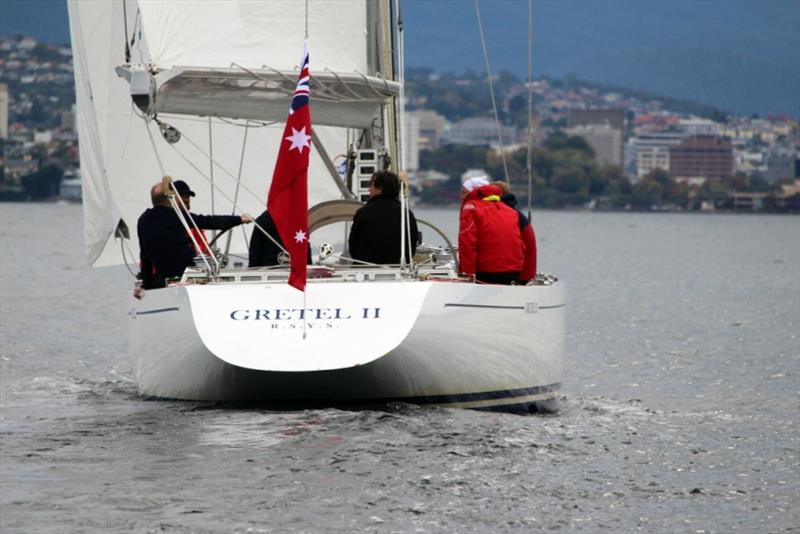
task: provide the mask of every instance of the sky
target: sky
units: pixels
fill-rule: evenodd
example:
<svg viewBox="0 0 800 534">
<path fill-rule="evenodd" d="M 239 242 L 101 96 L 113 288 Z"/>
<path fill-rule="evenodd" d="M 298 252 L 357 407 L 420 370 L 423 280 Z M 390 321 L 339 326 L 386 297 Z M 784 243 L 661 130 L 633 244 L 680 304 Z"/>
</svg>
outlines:
<svg viewBox="0 0 800 534">
<path fill-rule="evenodd" d="M 706 103 L 741 114 L 787 113 L 800 119 L 800 0 L 533 0 L 533 75 L 566 76 Z M 485 71 L 474 0 L 405 0 L 401 2 L 404 20 L 407 67 L 431 67 L 440 72 Z M 524 78 L 528 67 L 528 0 L 481 0 L 479 6 L 492 72 L 505 68 Z M 66 0 L 0 0 L 0 35 L 25 34 L 46 42 L 69 43 Z"/>
</svg>

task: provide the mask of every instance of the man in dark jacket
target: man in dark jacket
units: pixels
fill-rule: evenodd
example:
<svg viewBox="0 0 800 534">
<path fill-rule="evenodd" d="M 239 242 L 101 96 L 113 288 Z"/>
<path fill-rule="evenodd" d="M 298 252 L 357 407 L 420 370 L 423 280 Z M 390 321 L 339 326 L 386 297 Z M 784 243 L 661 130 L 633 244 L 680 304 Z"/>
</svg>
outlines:
<svg viewBox="0 0 800 534">
<path fill-rule="evenodd" d="M 284 246 L 274 222 L 269 212 L 265 211 L 255 219 L 256 226 L 253 231 L 250 242 L 249 249 L 249 267 L 268 266 L 279 265 L 278 257 L 280 253 L 285 250 Z M 308 246 L 307 264 L 311 264 L 311 250 Z"/>
<path fill-rule="evenodd" d="M 169 201 L 169 192 L 165 191 L 164 187 L 160 181 L 151 188 L 151 199 L 153 207 L 147 209 L 138 219 L 137 230 L 139 239 L 142 288 L 147 289 L 164 287 L 167 279 L 182 276 L 186 267 L 193 265 L 193 260 L 196 255 L 195 245 Z M 190 217 L 200 229 L 226 230 L 239 224 L 253 222 L 249 215 L 201 215 L 189 213 Z M 180 196 L 187 200 L 183 203 L 189 208 L 188 199 L 196 195 L 185 182 L 175 181 L 174 185 Z"/>
<path fill-rule="evenodd" d="M 388 171 L 380 171 L 372 176 L 369 191 L 370 198 L 366 204 L 355 213 L 349 237 L 349 251 L 353 259 L 376 264 L 400 264 L 401 224 L 401 205 L 399 201 L 400 183 L 397 175 Z M 409 210 L 409 217 L 406 229 L 408 233 L 403 239 L 406 260 L 410 260 L 415 251 L 419 235 L 416 220 L 413 214 Z M 411 251 L 407 248 L 410 233 Z"/>
</svg>

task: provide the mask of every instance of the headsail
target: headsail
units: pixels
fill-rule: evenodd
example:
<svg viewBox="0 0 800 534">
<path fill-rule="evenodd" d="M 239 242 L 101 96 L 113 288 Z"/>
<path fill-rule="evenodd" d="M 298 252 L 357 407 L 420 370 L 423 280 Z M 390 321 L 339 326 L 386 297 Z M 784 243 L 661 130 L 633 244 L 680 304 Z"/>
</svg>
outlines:
<svg viewBox="0 0 800 534">
<path fill-rule="evenodd" d="M 91 262 L 97 266 L 117 264 L 125 260 L 112 236 L 118 220 L 123 219 L 131 230 L 130 249 L 137 255 L 136 219 L 149 204 L 149 189 L 164 173 L 187 181 L 198 194 L 192 206 L 197 213 L 211 213 L 212 196 L 216 213 L 232 213 L 232 199 L 237 196 L 237 177 L 241 176 L 237 212 L 260 213 L 269 184 L 267 179 L 280 143 L 286 107 L 292 89 L 286 94 L 285 81 L 278 84 L 251 74 L 261 72 L 277 78 L 297 74 L 296 36 L 304 34 L 305 2 L 252 2 L 244 0 L 152 1 L 69 1 L 76 76 L 84 192 L 85 234 Z M 349 96 L 346 80 L 381 79 L 368 62 L 369 37 L 366 0 L 339 2 L 308 0 L 308 28 L 320 52 L 315 53 L 315 70 L 340 84 L 327 89 Z M 125 64 L 125 41 L 133 41 L 130 63 L 139 63 L 159 75 L 158 105 L 179 104 L 187 109 L 156 109 L 159 119 L 181 131 L 182 139 L 175 144 L 166 144 L 154 122 L 146 123 L 139 109 L 132 105 L 130 84 L 113 71 Z M 341 192 L 329 176 L 329 170 L 316 151 L 309 164 L 309 204 L 342 197 Z M 249 115 L 226 111 L 222 103 L 229 101 L 246 110 L 265 101 L 271 91 L 281 99 L 280 123 L 246 121 Z M 315 125 L 314 136 L 334 158 L 344 150 L 350 125 L 332 115 L 328 122 L 340 127 Z M 243 231 L 235 230 L 231 252 L 246 250 Z M 88 119 L 93 112 L 96 118 L 98 143 L 92 144 Z M 376 102 L 384 98 L 366 84 L 354 92 L 375 95 Z M 80 90 L 91 79 L 93 94 Z M 339 102 L 345 109 L 351 102 Z M 123 10 L 127 9 L 127 29 Z"/>
</svg>

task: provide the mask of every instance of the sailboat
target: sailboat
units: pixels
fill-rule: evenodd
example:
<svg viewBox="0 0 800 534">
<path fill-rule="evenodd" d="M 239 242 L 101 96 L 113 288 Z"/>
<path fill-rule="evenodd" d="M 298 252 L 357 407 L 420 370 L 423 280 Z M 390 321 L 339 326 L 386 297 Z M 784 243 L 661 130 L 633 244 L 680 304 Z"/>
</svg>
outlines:
<svg viewBox="0 0 800 534">
<path fill-rule="evenodd" d="M 251 2 L 243 0 L 161 1 L 154 0 L 94 1 L 69 0 L 70 28 L 74 55 L 86 254 L 93 267 L 138 263 L 135 222 L 148 203 L 150 187 L 165 174 L 191 182 L 198 193 L 193 210 L 208 213 L 261 213 L 265 201 L 287 111 L 297 79 L 299 54 L 305 34 L 311 44 L 311 107 L 314 144 L 308 171 L 309 228 L 312 248 L 321 252 L 310 267 L 304 293 L 288 285 L 289 267 L 248 268 L 242 255 L 248 238 L 241 226 L 216 239 L 217 254 L 202 257 L 177 281 L 131 301 L 129 314 L 131 363 L 140 394 L 159 398 L 220 401 L 252 400 L 282 402 L 366 403 L 403 402 L 449 407 L 526 412 L 555 409 L 563 378 L 565 301 L 563 284 L 549 276 L 521 286 L 474 284 L 459 276 L 453 247 L 419 245 L 417 255 L 391 267 L 347 262 L 345 251 L 315 240 L 315 235 L 349 220 L 362 201 L 374 170 L 402 171 L 402 46 L 397 3 L 381 0 Z"/>
</svg>

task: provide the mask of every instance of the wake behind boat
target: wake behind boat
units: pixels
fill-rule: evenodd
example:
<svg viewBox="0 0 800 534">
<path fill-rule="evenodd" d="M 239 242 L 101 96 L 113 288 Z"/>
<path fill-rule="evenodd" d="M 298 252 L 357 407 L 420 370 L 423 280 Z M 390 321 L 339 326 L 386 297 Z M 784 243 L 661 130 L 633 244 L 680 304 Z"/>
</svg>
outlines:
<svg viewBox="0 0 800 534">
<path fill-rule="evenodd" d="M 420 246 L 414 258 L 402 258 L 400 265 L 368 265 L 347 260 L 345 251 L 318 245 L 314 235 L 351 219 L 376 169 L 398 170 L 402 155 L 402 35 L 398 33 L 396 3 L 356 1 L 295 3 L 201 2 L 188 9 L 181 2 L 69 2 L 75 67 L 87 254 L 95 266 L 134 262 L 139 253 L 131 231 L 152 183 L 165 174 L 207 182 L 210 202 L 199 207 L 218 212 L 260 212 L 271 185 L 268 175 L 283 141 L 283 124 L 298 72 L 295 67 L 302 34 L 313 43 L 310 83 L 314 143 L 308 170 L 309 233 L 319 258 L 308 270 L 304 293 L 289 285 L 290 267 L 247 268 L 239 251 L 246 250 L 246 237 L 234 230 L 218 239 L 225 251 L 199 258 L 196 266 L 165 288 L 148 290 L 144 299 L 131 303 L 131 350 L 134 374 L 142 394 L 174 399 L 369 402 L 397 401 L 467 408 L 524 411 L 554 408 L 563 375 L 565 301 L 561 283 L 543 275 L 524 287 L 476 284 L 459 277 L 452 246 Z"/>
</svg>

